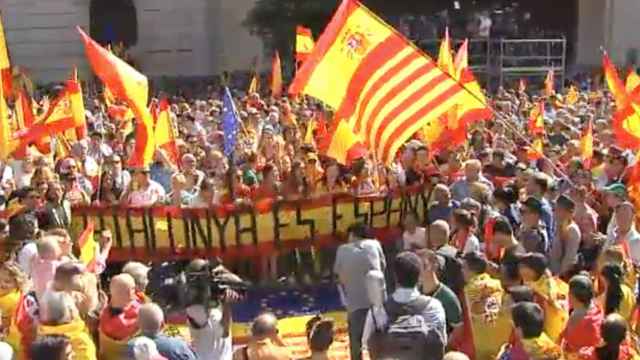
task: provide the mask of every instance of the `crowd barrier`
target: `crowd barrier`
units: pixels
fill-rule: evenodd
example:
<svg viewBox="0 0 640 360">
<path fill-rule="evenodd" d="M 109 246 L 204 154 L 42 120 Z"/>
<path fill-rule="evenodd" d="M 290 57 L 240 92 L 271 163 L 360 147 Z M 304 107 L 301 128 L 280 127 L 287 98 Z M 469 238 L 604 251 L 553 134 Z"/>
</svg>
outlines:
<svg viewBox="0 0 640 360">
<path fill-rule="evenodd" d="M 91 220 L 95 224 L 96 236 L 104 229 L 111 230 L 114 239 L 111 260 L 141 259 L 158 261 L 185 258 L 193 256 L 220 256 L 225 257 L 266 255 L 288 249 L 315 246 L 321 247 L 338 244 L 346 240 L 346 229 L 355 222 L 363 222 L 368 224 L 382 242 L 398 237 L 403 216 L 410 211 L 422 218 L 427 216 L 428 194 L 414 190 L 385 196 L 355 197 L 345 194 L 329 194 L 318 198 L 289 201 L 274 201 L 257 205 L 231 209 L 227 208 L 195 209 L 166 206 L 147 208 L 131 208 L 100 206 L 77 207 L 73 209 L 73 218 L 71 226 L 71 234 L 75 239 Z"/>
</svg>

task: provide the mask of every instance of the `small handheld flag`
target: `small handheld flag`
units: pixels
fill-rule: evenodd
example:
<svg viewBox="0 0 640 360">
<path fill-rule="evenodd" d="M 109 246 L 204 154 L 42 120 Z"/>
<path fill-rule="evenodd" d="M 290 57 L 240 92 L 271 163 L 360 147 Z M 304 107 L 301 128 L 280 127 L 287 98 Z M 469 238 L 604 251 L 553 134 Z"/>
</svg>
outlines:
<svg viewBox="0 0 640 360">
<path fill-rule="evenodd" d="M 95 267 L 96 258 L 98 251 L 98 245 L 95 240 L 94 236 L 94 232 L 95 228 L 94 224 L 91 220 L 86 227 L 80 235 L 78 239 L 78 244 L 80 251 L 79 258 L 84 265 L 87 266 L 87 271 L 93 272 Z"/>
<path fill-rule="evenodd" d="M 232 97 L 229 88 L 225 86 L 223 97 L 222 126 L 224 134 L 224 154 L 229 157 L 234 151 L 236 144 L 239 125 L 239 121 L 235 105 Z"/>
</svg>

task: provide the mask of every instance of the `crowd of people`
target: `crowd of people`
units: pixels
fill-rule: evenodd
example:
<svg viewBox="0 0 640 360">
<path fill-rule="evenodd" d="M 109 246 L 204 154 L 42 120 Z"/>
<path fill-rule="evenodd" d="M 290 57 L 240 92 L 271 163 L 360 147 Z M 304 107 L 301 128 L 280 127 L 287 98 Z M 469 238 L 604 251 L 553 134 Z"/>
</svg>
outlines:
<svg viewBox="0 0 640 360">
<path fill-rule="evenodd" d="M 403 213 L 402 237 L 379 242 L 371 228 L 359 223 L 349 227 L 347 243 L 336 248 L 316 249 L 322 256 L 322 273 L 334 273 L 347 314 L 351 359 L 361 359 L 363 352 L 373 359 L 632 359 L 636 358 L 636 267 L 640 262 L 640 235 L 636 229 L 636 204 L 628 175 L 635 163 L 634 155 L 618 147 L 610 124 L 615 105 L 609 93 L 595 88 L 580 92 L 572 102 L 560 94 L 546 97 L 504 88 L 489 98 L 497 113 L 494 119 L 473 125 L 465 144 L 433 153 L 419 135 L 407 142 L 392 164 L 379 164 L 366 154 L 345 166 L 323 155 L 317 147 L 331 126 L 331 114 L 310 99 L 274 99 L 256 94 L 235 93 L 241 125 L 233 159 L 224 155 L 225 134 L 221 130 L 222 101 L 212 86 L 203 98 L 170 97 L 171 113 L 177 140 L 178 157 L 159 148 L 150 167 L 128 168 L 127 163 L 136 145 L 123 114 L 98 97 L 86 99 L 89 136 L 72 144 L 69 155 L 32 149 L 1 164 L 1 184 L 6 219 L 0 222 L 4 255 L 0 269 L 1 359 L 137 359 L 292 359 L 278 332 L 276 315 L 269 313 L 259 315 L 252 324 L 248 346 L 234 346 L 231 333 L 232 305 L 243 298 L 231 289 L 209 303 L 189 303 L 184 312 L 189 333 L 186 339 L 162 333 L 167 314 L 146 295 L 148 264 L 131 262 L 114 272 L 108 258 L 113 241 L 109 230 L 97 235 L 99 251 L 90 271 L 78 258 L 78 243 L 69 234 L 73 208 L 79 205 L 148 207 L 162 205 L 196 208 L 258 204 L 262 199 L 309 199 L 329 193 L 348 193 L 354 196 L 391 196 L 410 188 L 424 191 L 428 206 L 427 214 Z M 317 315 L 306 325 L 311 359 L 326 359 L 335 335 L 335 321 Z M 544 156 L 533 157 L 526 129 L 531 108 L 540 101 L 545 102 Z M 289 254 L 284 251 L 261 258 L 259 267 L 244 275 L 272 282 L 293 272 L 278 266 Z M 587 163 L 581 156 L 580 140 L 587 123 L 593 123 L 594 155 Z M 215 268 L 235 277 L 218 262 L 195 259 L 186 267 L 186 273 Z M 308 272 L 307 265 L 293 271 Z"/>
</svg>

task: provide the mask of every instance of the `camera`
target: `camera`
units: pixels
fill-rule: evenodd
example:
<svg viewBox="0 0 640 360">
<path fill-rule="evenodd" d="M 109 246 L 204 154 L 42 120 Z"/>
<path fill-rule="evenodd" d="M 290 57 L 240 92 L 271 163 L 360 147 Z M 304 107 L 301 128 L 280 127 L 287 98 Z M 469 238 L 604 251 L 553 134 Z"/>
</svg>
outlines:
<svg viewBox="0 0 640 360">
<path fill-rule="evenodd" d="M 228 290 L 235 292 L 241 298 L 245 297 L 250 284 L 228 270 L 218 262 L 212 264 L 208 261 L 199 259 L 188 262 L 168 262 L 155 267 L 149 272 L 149 284 L 147 289 L 151 299 L 169 312 L 181 312 L 189 306 L 199 304 L 209 308 L 216 306 L 225 300 L 224 297 Z"/>
</svg>

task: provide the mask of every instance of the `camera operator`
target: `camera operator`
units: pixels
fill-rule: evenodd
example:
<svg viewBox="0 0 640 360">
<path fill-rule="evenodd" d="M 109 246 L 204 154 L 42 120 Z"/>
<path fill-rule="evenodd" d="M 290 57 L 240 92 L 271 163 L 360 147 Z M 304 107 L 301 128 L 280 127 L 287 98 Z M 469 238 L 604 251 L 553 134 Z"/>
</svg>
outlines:
<svg viewBox="0 0 640 360">
<path fill-rule="evenodd" d="M 188 281 L 189 291 L 186 310 L 192 343 L 194 349 L 200 359 L 209 359 L 232 360 L 233 351 L 231 330 L 232 320 L 232 304 L 240 300 L 241 296 L 237 292 L 230 289 L 225 289 L 215 295 L 211 290 L 208 283 L 202 283 L 211 278 L 208 274 L 227 282 L 241 282 L 240 278 L 226 269 L 221 265 L 214 267 L 206 260 L 200 259 L 195 259 L 187 267 L 185 272 L 188 279 L 196 279 Z"/>
</svg>

